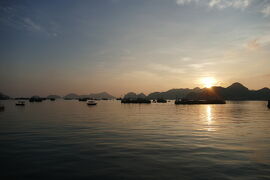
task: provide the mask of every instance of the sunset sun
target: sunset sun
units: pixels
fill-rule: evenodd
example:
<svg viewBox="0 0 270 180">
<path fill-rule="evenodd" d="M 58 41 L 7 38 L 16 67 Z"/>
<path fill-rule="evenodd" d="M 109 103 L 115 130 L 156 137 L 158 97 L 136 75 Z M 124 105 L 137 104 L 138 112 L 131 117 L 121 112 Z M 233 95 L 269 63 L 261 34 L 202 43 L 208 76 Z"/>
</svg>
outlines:
<svg viewBox="0 0 270 180">
<path fill-rule="evenodd" d="M 201 79 L 201 82 L 203 86 L 209 88 L 215 85 L 217 81 L 216 80 L 215 78 L 211 77 L 205 77 Z"/>
</svg>

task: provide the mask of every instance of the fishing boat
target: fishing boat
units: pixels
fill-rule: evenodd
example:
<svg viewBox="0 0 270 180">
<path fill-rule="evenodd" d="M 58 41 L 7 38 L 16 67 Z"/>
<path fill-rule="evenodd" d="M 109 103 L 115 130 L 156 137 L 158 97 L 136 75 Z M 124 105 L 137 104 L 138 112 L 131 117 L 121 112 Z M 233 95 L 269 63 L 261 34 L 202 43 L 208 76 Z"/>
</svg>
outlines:
<svg viewBox="0 0 270 180">
<path fill-rule="evenodd" d="M 97 105 L 97 102 L 93 100 L 88 100 L 87 103 L 87 105 Z"/>
<path fill-rule="evenodd" d="M 5 109 L 4 105 L 0 104 L 0 111 L 3 111 Z"/>
<path fill-rule="evenodd" d="M 29 100 L 29 102 L 42 102 L 44 99 L 38 96 L 32 96 Z"/>
<path fill-rule="evenodd" d="M 135 99 L 123 99 L 122 98 L 121 103 L 128 104 L 132 103 L 131 104 L 133 103 L 136 104 L 149 104 L 152 102 L 150 100 L 143 98 L 139 98 Z"/>
<path fill-rule="evenodd" d="M 159 103 L 167 103 L 167 100 L 160 98 L 158 98 L 156 102 Z"/>
<path fill-rule="evenodd" d="M 25 106 L 25 101 L 19 101 L 14 105 L 19 106 Z"/>
</svg>

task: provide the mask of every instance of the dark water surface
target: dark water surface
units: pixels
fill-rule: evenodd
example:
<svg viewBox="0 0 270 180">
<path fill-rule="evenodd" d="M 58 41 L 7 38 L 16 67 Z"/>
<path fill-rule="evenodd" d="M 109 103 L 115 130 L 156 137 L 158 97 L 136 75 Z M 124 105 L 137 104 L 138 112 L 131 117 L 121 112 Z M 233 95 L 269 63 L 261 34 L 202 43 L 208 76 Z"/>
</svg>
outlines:
<svg viewBox="0 0 270 180">
<path fill-rule="evenodd" d="M 99 101 L 97 106 L 88 106 L 83 102 L 58 100 L 54 102 L 46 101 L 39 103 L 26 103 L 26 107 L 15 107 L 15 101 L 1 101 L 6 107 L 5 111 L 0 112 L 0 158 L 1 168 L 0 179 L 144 179 L 248 179 L 270 179 L 270 110 L 266 108 L 266 102 L 229 102 L 225 105 L 175 105 L 171 102 L 167 104 L 122 104 L 118 101 Z"/>
</svg>

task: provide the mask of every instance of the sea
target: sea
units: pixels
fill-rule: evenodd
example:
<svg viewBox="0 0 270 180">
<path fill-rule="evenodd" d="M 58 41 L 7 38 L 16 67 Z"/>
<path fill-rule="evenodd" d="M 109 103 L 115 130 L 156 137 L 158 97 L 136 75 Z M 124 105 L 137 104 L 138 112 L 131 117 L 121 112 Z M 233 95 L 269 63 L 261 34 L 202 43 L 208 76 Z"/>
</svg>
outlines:
<svg viewBox="0 0 270 180">
<path fill-rule="evenodd" d="M 223 105 L 175 105 L 173 101 L 162 104 L 157 103 L 147 104 L 123 104 L 116 100 L 98 101 L 97 106 L 87 106 L 85 102 L 80 102 L 76 100 L 62 100 L 37 102 L 31 103 L 27 101 L 25 107 L 15 106 L 16 100 L 1 101 L 5 106 L 5 110 L 0 112 L 0 179 L 4 180 L 17 179 L 52 179 L 131 180 L 147 179 L 151 180 L 206 179 L 242 179 L 247 180 L 260 179 L 270 179 L 270 109 L 268 109 L 265 101 L 229 101 Z"/>
</svg>

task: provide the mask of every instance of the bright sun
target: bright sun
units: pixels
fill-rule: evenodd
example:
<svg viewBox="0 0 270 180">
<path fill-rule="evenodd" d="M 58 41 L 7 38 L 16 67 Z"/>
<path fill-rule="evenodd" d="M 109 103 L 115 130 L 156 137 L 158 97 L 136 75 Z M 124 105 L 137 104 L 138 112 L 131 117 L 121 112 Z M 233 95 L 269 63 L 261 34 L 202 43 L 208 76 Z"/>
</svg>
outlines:
<svg viewBox="0 0 270 180">
<path fill-rule="evenodd" d="M 209 88 L 216 84 L 216 82 L 217 82 L 215 78 L 211 77 L 206 77 L 201 79 L 201 82 L 205 87 Z"/>
</svg>

